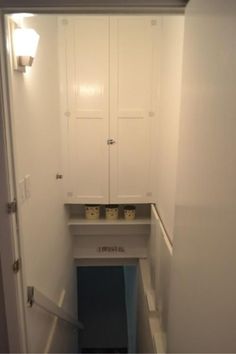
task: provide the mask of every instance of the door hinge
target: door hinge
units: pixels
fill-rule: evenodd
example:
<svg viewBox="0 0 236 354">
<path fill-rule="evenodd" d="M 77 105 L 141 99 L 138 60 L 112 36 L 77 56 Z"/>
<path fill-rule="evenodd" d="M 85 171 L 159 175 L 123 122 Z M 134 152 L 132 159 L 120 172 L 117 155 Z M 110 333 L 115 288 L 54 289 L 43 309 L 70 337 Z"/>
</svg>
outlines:
<svg viewBox="0 0 236 354">
<path fill-rule="evenodd" d="M 15 198 L 12 202 L 7 203 L 7 213 L 9 214 L 16 213 L 17 211 L 17 202 Z"/>
<path fill-rule="evenodd" d="M 12 269 L 13 267 L 13 272 L 16 273 L 18 273 L 20 270 L 21 266 L 21 262 L 19 258 L 13 263 Z"/>
</svg>

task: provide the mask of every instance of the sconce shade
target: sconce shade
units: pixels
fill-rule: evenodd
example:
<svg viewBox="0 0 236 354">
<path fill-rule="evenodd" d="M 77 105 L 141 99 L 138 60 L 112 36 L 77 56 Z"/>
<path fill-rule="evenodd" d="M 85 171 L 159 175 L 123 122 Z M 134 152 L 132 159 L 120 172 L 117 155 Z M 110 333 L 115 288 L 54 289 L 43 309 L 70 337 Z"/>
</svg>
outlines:
<svg viewBox="0 0 236 354">
<path fill-rule="evenodd" d="M 13 40 L 14 42 L 14 51 L 15 55 L 17 58 L 18 64 L 21 66 L 31 66 L 36 53 L 39 39 L 39 36 L 35 30 L 28 28 L 18 28 L 14 30 Z"/>
</svg>

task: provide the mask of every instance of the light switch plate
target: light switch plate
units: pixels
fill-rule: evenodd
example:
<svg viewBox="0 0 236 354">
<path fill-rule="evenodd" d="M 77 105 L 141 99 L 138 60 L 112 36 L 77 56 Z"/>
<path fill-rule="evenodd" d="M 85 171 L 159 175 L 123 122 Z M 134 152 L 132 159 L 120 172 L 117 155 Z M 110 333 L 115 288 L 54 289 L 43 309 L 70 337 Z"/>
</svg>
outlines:
<svg viewBox="0 0 236 354">
<path fill-rule="evenodd" d="M 24 203 L 26 198 L 25 189 L 25 180 L 23 179 L 19 181 L 19 194 L 20 202 L 23 203 Z"/>
<path fill-rule="evenodd" d="M 29 199 L 31 196 L 31 186 L 30 179 L 30 175 L 26 175 L 24 179 L 25 183 L 24 182 L 25 186 L 25 195 L 26 199 Z"/>
</svg>

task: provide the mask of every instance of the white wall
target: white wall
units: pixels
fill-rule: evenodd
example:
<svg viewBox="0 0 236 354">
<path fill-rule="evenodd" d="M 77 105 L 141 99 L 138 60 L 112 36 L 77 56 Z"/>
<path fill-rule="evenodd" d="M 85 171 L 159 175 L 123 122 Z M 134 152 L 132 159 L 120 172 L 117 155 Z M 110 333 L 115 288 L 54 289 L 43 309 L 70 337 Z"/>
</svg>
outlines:
<svg viewBox="0 0 236 354">
<path fill-rule="evenodd" d="M 191 0 L 187 8 L 185 27 L 183 86 L 180 132 L 179 159 L 177 186 L 177 195 L 172 283 L 169 325 L 169 352 L 188 352 L 206 353 L 213 352 L 236 353 L 235 331 L 236 315 L 236 308 L 235 304 L 236 294 L 235 272 L 236 266 L 236 163 L 236 105 L 235 94 L 236 72 L 236 0 Z"/>
<path fill-rule="evenodd" d="M 31 196 L 19 205 L 19 212 L 21 224 L 21 243 L 24 266 L 25 285 L 32 285 L 58 304 L 65 291 L 65 297 L 62 302 L 63 308 L 76 317 L 75 297 L 76 293 L 75 287 L 76 283 L 73 264 L 71 237 L 68 233 L 61 189 L 61 182 L 55 178 L 57 172 L 60 172 L 60 138 L 59 93 L 57 50 L 57 21 L 56 16 L 37 16 L 27 20 L 27 26 L 32 26 L 40 35 L 39 47 L 33 67 L 24 74 L 11 71 L 12 95 L 17 172 L 17 178 L 18 182 L 26 176 L 30 174 L 30 188 Z M 44 352 L 53 323 L 53 317 L 46 315 L 43 311 L 35 309 L 27 309 L 27 322 L 29 338 L 29 348 L 31 352 Z M 68 326 L 60 324 L 57 328 L 55 334 L 52 338 L 50 350 L 70 352 L 74 350 L 74 334 Z M 20 200 L 20 193 L 17 198 Z"/>
<path fill-rule="evenodd" d="M 169 235 L 173 240 L 174 214 L 176 183 L 176 175 L 178 148 L 179 118 L 180 106 L 181 83 L 182 71 L 182 55 L 183 45 L 184 19 L 183 15 L 162 16 L 161 41 L 161 47 L 160 86 L 160 94 L 159 109 L 155 136 L 154 177 L 155 175 L 154 185 L 155 201 L 157 205 L 159 213 L 163 221 Z"/>
</svg>

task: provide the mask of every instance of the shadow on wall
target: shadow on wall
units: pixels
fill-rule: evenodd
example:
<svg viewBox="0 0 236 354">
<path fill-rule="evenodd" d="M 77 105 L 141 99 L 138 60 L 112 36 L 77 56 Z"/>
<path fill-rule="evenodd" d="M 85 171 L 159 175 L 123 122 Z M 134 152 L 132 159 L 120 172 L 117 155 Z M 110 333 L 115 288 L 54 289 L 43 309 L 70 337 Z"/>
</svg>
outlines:
<svg viewBox="0 0 236 354">
<path fill-rule="evenodd" d="M 8 341 L 7 328 L 6 317 L 4 299 L 3 284 L 2 277 L 1 262 L 1 258 L 0 260 L 0 353 L 7 353 L 9 352 Z"/>
</svg>

